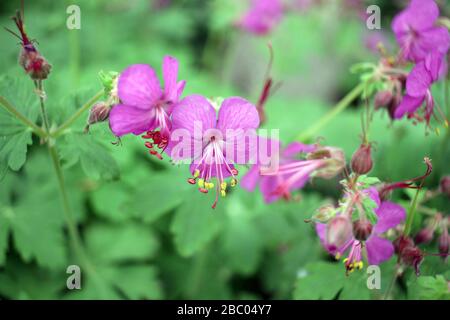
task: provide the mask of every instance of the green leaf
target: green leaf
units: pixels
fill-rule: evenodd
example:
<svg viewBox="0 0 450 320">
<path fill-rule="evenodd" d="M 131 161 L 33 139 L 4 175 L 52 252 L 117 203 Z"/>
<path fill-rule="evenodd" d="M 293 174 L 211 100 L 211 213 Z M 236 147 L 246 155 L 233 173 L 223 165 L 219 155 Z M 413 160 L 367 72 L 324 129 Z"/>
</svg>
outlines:
<svg viewBox="0 0 450 320">
<path fill-rule="evenodd" d="M 0 108 L 0 168 L 8 167 L 12 170 L 17 171 L 25 164 L 28 145 L 32 145 L 32 130 L 28 127 L 20 122 L 11 114 L 2 108 Z M 36 121 L 38 113 L 38 98 L 34 93 L 33 87 L 26 82 L 17 80 L 7 76 L 0 76 L 0 94 L 20 112 L 34 122 Z"/>
<path fill-rule="evenodd" d="M 190 256 L 201 249 L 217 235 L 222 225 L 223 208 L 225 199 L 219 199 L 216 209 L 212 209 L 211 206 L 214 200 L 213 195 L 209 194 L 202 194 L 193 188 L 190 199 L 184 202 L 177 210 L 171 224 L 171 231 L 174 235 L 175 244 L 179 252 L 183 256 Z"/>
<path fill-rule="evenodd" d="M 132 266 L 110 267 L 104 271 L 104 277 L 124 294 L 127 298 L 135 300 L 140 299 L 162 299 L 162 289 L 157 276 L 156 268 L 148 265 L 135 265 L 137 266 Z"/>
<path fill-rule="evenodd" d="M 114 182 L 102 185 L 91 193 L 91 201 L 95 210 L 96 214 L 110 221 L 117 222 L 122 222 L 130 218 L 131 216 L 127 207 L 126 200 L 128 199 L 129 193 L 128 195 L 129 190 L 125 184 L 121 183 Z"/>
<path fill-rule="evenodd" d="M 448 287 L 448 282 L 443 275 L 438 275 L 434 277 L 432 276 L 422 276 L 415 279 L 409 282 L 408 294 L 408 298 L 411 299 L 424 300 L 422 299 L 431 300 L 450 300 L 450 293 Z"/>
<path fill-rule="evenodd" d="M 150 258 L 154 256 L 159 246 L 158 241 L 151 230 L 147 226 L 131 223 L 118 225 L 98 224 L 90 226 L 85 233 L 87 247 L 93 259 L 102 264 L 116 262 L 131 261 L 142 261 Z"/>
<path fill-rule="evenodd" d="M 66 168 L 73 166 L 79 161 L 80 161 L 85 174 L 94 179 L 114 180 L 119 178 L 119 169 L 115 159 L 111 156 L 106 147 L 95 140 L 91 135 L 74 133 L 66 136 L 65 143 L 60 145 L 60 152 Z"/>
</svg>

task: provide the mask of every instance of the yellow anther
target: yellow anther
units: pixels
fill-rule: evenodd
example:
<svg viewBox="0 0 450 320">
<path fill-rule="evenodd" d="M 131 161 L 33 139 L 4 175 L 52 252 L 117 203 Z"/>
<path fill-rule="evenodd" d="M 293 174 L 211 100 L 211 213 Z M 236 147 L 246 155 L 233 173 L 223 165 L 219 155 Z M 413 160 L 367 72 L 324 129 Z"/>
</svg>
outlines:
<svg viewBox="0 0 450 320">
<path fill-rule="evenodd" d="M 224 191 L 225 191 L 227 187 L 227 183 L 226 182 L 222 182 L 220 185 L 220 189 Z"/>
<path fill-rule="evenodd" d="M 233 178 L 230 183 L 231 187 L 235 187 L 237 184 L 237 179 Z"/>
<path fill-rule="evenodd" d="M 341 254 L 339 252 L 335 255 L 335 259 L 338 260 L 341 258 Z"/>
<path fill-rule="evenodd" d="M 343 263 L 346 263 L 348 260 L 348 258 L 345 258 L 343 261 Z"/>
<path fill-rule="evenodd" d="M 362 269 L 364 264 L 363 263 L 361 260 L 358 264 L 358 268 L 361 270 Z"/>
<path fill-rule="evenodd" d="M 214 188 L 214 183 L 210 182 L 206 182 L 205 185 L 205 186 L 207 189 L 211 189 Z"/>
<path fill-rule="evenodd" d="M 440 134 L 440 129 L 439 128 L 435 128 L 435 132 L 438 137 Z"/>
<path fill-rule="evenodd" d="M 200 172 L 197 168 L 194 172 L 194 178 L 197 178 L 200 174 Z"/>
<path fill-rule="evenodd" d="M 221 190 L 221 196 L 224 197 L 226 196 L 226 191 L 225 190 Z"/>
<path fill-rule="evenodd" d="M 204 188 L 205 187 L 205 183 L 204 179 L 199 179 L 198 181 L 198 185 L 200 188 Z"/>
</svg>

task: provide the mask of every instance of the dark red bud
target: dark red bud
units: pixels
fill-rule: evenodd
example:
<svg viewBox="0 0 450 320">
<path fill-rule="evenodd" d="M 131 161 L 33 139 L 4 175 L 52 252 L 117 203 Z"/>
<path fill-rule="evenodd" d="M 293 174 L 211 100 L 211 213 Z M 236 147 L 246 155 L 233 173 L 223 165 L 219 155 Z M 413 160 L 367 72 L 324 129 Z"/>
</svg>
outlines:
<svg viewBox="0 0 450 320">
<path fill-rule="evenodd" d="M 443 232 L 438 239 L 438 244 L 439 252 L 442 256 L 443 259 L 446 260 L 449 253 L 450 237 L 448 233 L 449 232 Z"/>
<path fill-rule="evenodd" d="M 440 185 L 440 191 L 448 197 L 450 198 L 450 176 L 445 176 L 441 178 Z"/>
<path fill-rule="evenodd" d="M 398 256 L 400 261 L 407 266 L 413 267 L 415 270 L 417 276 L 419 276 L 420 272 L 419 268 L 424 258 L 423 252 L 416 246 L 411 238 L 403 236 L 401 236 L 394 241 L 394 245 L 395 251 Z"/>
<path fill-rule="evenodd" d="M 353 223 L 353 231 L 354 237 L 358 240 L 363 241 L 367 240 L 370 235 L 371 235 L 373 228 L 372 224 L 367 220 L 358 220 L 354 222 Z"/>
<path fill-rule="evenodd" d="M 353 172 L 359 174 L 367 174 L 372 169 L 373 165 L 373 163 L 371 155 L 371 148 L 370 144 L 361 144 L 361 145 L 357 151 L 353 154 L 351 161 L 351 167 Z"/>
<path fill-rule="evenodd" d="M 434 233 L 434 229 L 430 227 L 426 227 L 424 228 L 418 232 L 414 239 L 415 244 L 417 244 L 428 243 L 432 241 Z"/>
<path fill-rule="evenodd" d="M 391 91 L 389 90 L 382 90 L 384 91 L 379 91 L 375 96 L 374 101 L 374 105 L 375 109 L 383 108 L 384 107 L 388 107 L 393 98 L 393 95 Z"/>
</svg>

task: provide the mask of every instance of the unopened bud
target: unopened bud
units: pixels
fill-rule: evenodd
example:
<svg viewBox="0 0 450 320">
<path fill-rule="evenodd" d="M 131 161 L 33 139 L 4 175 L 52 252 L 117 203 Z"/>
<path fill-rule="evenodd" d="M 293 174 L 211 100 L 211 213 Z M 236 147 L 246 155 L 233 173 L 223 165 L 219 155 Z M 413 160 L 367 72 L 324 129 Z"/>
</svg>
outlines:
<svg viewBox="0 0 450 320">
<path fill-rule="evenodd" d="M 415 270 L 417 276 L 419 276 L 420 272 L 419 268 L 424 258 L 423 252 L 416 246 L 411 238 L 403 236 L 401 236 L 394 241 L 394 245 L 395 251 L 398 256 L 400 261 L 407 266 L 413 267 Z"/>
<path fill-rule="evenodd" d="M 316 171 L 316 176 L 326 179 L 330 179 L 337 175 L 344 169 L 345 165 L 345 156 L 342 150 L 337 148 L 329 147 L 322 147 L 324 148 L 319 148 L 315 151 L 309 154 L 307 158 L 308 160 L 323 159 L 324 161 L 324 166 Z"/>
<path fill-rule="evenodd" d="M 361 175 L 366 174 L 372 169 L 373 165 L 373 163 L 371 153 L 371 148 L 370 144 L 361 144 L 359 148 L 353 155 L 351 161 L 351 167 L 353 172 Z"/>
<path fill-rule="evenodd" d="M 447 230 L 447 232 L 443 232 L 438 239 L 438 245 L 439 253 L 441 254 L 443 259 L 446 260 L 449 253 L 450 237 Z"/>
<path fill-rule="evenodd" d="M 323 223 L 327 223 L 332 218 L 335 216 L 335 212 L 336 210 L 334 206 L 332 205 L 325 205 L 316 210 L 316 211 L 312 217 L 313 222 Z"/>
<path fill-rule="evenodd" d="M 441 178 L 440 185 L 440 191 L 448 197 L 450 198 L 450 176 L 445 176 Z"/>
<path fill-rule="evenodd" d="M 358 220 L 354 222 L 353 223 L 353 231 L 354 237 L 358 240 L 363 241 L 367 240 L 370 235 L 371 235 L 373 228 L 372 224 L 367 220 Z"/>
<path fill-rule="evenodd" d="M 428 243 L 432 241 L 434 233 L 434 229 L 431 227 L 425 227 L 417 233 L 417 234 L 414 238 L 415 245 L 416 244 Z"/>
<path fill-rule="evenodd" d="M 333 218 L 328 222 L 326 232 L 326 237 L 327 243 L 332 251 L 340 248 L 347 243 L 352 236 L 352 224 L 349 218 L 341 215 L 342 216 L 337 216 Z"/>
<path fill-rule="evenodd" d="M 101 101 L 99 102 L 98 102 L 91 108 L 87 122 L 87 125 L 85 131 L 89 131 L 89 126 L 96 123 L 105 121 L 109 118 L 110 108 L 105 102 Z"/>
<path fill-rule="evenodd" d="M 383 108 L 384 107 L 388 107 L 393 98 L 393 95 L 391 91 L 389 90 L 382 90 L 384 91 L 379 91 L 375 96 L 374 101 L 374 105 L 375 109 Z"/>
</svg>

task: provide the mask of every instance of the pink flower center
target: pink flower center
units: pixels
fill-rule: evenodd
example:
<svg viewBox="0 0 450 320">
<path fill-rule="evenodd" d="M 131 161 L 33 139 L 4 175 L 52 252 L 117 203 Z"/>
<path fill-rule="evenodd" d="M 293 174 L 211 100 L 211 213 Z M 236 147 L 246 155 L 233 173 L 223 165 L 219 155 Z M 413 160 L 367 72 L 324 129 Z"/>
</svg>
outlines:
<svg viewBox="0 0 450 320">
<path fill-rule="evenodd" d="M 361 251 L 362 253 L 363 244 L 361 241 L 355 240 L 352 245 L 350 252 L 348 256 L 344 261 L 344 262 L 346 269 L 347 274 L 351 273 L 352 272 L 356 269 L 362 269 L 363 265 Z"/>
</svg>

